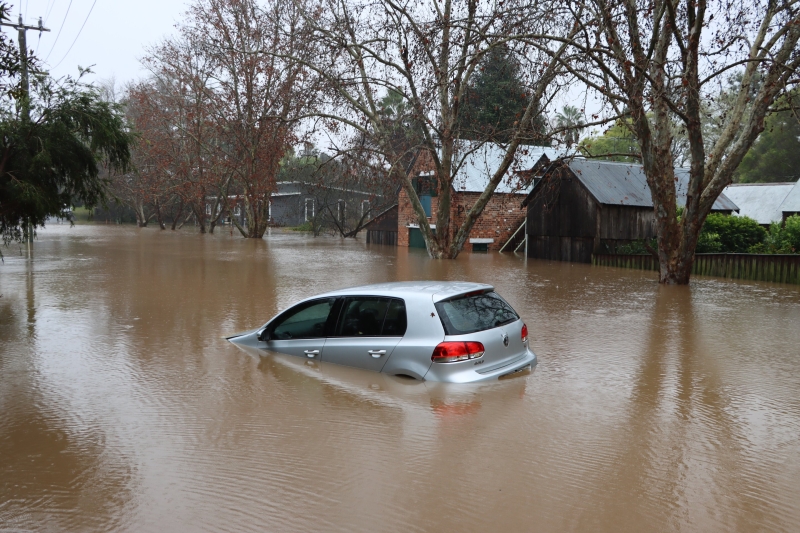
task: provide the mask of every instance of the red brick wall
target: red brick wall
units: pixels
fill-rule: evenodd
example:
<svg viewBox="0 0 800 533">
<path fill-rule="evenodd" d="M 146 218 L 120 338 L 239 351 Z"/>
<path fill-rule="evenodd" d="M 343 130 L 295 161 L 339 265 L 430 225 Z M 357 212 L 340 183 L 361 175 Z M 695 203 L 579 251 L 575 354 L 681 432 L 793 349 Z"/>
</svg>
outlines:
<svg viewBox="0 0 800 533">
<path fill-rule="evenodd" d="M 489 245 L 489 250 L 498 250 L 508 239 L 523 221 L 526 215 L 526 210 L 519 205 L 525 199 L 525 194 L 495 194 L 485 207 L 483 212 L 474 225 L 468 238 L 494 238 L 494 242 Z M 399 198 L 398 231 L 398 246 L 409 246 L 409 224 L 418 225 L 419 222 L 404 188 L 400 193 Z M 480 193 L 457 192 L 453 191 L 451 214 L 451 226 L 453 233 L 463 223 L 466 213 L 478 199 Z M 435 224 L 438 205 L 438 198 L 434 197 L 431 201 L 431 214 L 430 223 Z M 471 251 L 472 247 L 467 238 L 463 251 Z"/>
</svg>

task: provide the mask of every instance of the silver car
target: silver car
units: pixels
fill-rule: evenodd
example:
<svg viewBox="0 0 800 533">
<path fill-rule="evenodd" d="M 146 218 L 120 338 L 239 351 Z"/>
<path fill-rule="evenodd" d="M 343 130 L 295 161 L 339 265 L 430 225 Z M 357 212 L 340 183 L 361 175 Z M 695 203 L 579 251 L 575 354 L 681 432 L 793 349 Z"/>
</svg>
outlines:
<svg viewBox="0 0 800 533">
<path fill-rule="evenodd" d="M 464 282 L 431 282 L 386 283 L 339 290 L 305 299 L 282 312 L 258 329 L 227 338 L 233 343 L 291 355 L 423 380 L 462 383 L 491 380 L 521 373 L 537 363 L 536 355 L 529 349 L 528 328 L 509 304 L 498 295 L 490 285 Z"/>
</svg>

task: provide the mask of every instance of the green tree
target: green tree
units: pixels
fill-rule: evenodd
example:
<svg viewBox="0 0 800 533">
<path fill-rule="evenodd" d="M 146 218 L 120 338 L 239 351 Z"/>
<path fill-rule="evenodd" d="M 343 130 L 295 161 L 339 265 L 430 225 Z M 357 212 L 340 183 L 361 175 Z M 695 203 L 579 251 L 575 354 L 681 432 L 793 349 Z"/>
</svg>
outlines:
<svg viewBox="0 0 800 533">
<path fill-rule="evenodd" d="M 579 149 L 583 156 L 613 161 L 640 163 L 640 147 L 634 135 L 627 124 L 620 119 L 601 135 L 584 138 L 579 145 Z"/>
<path fill-rule="evenodd" d="M 488 137 L 499 142 L 508 142 L 525 112 L 529 97 L 528 92 L 521 78 L 520 64 L 506 47 L 498 46 L 489 51 L 481 63 L 472 83 L 465 90 L 462 107 L 459 116 L 461 136 L 466 139 L 484 139 Z M 544 136 L 545 125 L 541 114 L 536 113 L 536 118 L 525 133 L 524 145 L 549 145 Z"/>
<path fill-rule="evenodd" d="M 778 182 L 797 181 L 800 176 L 800 116 L 795 108 L 774 113 L 766 118 L 765 130 L 761 133 L 754 145 L 744 157 L 736 174 L 737 181 L 746 183 L 767 182 Z M 787 105 L 786 99 L 776 105 Z M 800 98 L 800 94 L 795 93 L 795 99 Z"/>
<path fill-rule="evenodd" d="M 106 163 L 112 171 L 126 171 L 130 160 L 131 135 L 126 129 L 121 109 L 116 105 L 103 101 L 97 88 L 72 78 L 57 83 L 45 75 L 33 75 L 29 118 L 20 112 L 19 99 L 25 95 L 3 97 L 0 113 L 0 230 L 5 243 L 22 239 L 25 226 L 42 227 L 49 216 L 66 216 L 70 205 L 79 201 L 89 209 L 106 200 L 109 181 L 101 175 L 101 164 Z"/>
<path fill-rule="evenodd" d="M 565 105 L 561 112 L 556 113 L 556 126 L 561 132 L 562 139 L 569 148 L 578 141 L 581 133 L 585 128 L 585 124 L 582 111 L 573 106 Z"/>
</svg>

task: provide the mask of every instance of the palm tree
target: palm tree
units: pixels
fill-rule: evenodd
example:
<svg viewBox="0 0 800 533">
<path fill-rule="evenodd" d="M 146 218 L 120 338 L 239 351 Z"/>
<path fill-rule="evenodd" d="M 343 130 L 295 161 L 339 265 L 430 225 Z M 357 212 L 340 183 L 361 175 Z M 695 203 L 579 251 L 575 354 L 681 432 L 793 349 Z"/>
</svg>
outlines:
<svg viewBox="0 0 800 533">
<path fill-rule="evenodd" d="M 580 133 L 585 129 L 585 123 L 583 120 L 582 112 L 577 108 L 569 105 L 565 105 L 560 113 L 556 113 L 557 127 L 562 130 L 561 135 L 568 148 L 579 141 Z"/>
</svg>

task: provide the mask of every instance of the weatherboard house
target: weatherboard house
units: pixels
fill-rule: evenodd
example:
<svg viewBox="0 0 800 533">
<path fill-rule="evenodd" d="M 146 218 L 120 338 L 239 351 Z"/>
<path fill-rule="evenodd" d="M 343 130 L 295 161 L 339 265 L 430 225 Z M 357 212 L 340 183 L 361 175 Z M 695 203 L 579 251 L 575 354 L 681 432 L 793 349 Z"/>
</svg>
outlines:
<svg viewBox="0 0 800 533">
<path fill-rule="evenodd" d="M 512 238 L 525 220 L 526 212 L 521 203 L 533 186 L 530 170 L 542 156 L 558 157 L 558 152 L 552 148 L 525 146 L 519 148 L 516 157 L 504 179 L 498 185 L 494 194 L 473 226 L 464 247 L 464 251 L 481 252 L 501 249 Z M 505 155 L 504 147 L 490 143 L 479 145 L 464 141 L 460 147 L 460 153 L 469 154 L 455 159 L 461 163 L 454 179 L 451 194 L 451 230 L 454 234 L 464 221 L 467 212 L 476 202 Z M 422 151 L 411 168 L 412 182 L 433 231 L 436 232 L 436 216 L 438 205 L 437 182 L 431 157 Z M 403 247 L 426 248 L 419 225 L 419 221 L 406 191 L 402 189 L 399 194 L 397 217 L 397 245 Z M 518 237 L 525 238 L 521 230 Z"/>
<path fill-rule="evenodd" d="M 762 226 L 768 226 L 773 223 L 780 223 L 793 214 L 800 212 L 800 182 L 791 182 L 787 183 L 762 183 L 732 184 L 725 188 L 723 193 L 740 208 L 739 215 L 746 216 L 755 220 Z"/>
<path fill-rule="evenodd" d="M 554 161 L 543 167 L 541 178 L 522 204 L 527 210 L 526 238 L 527 256 L 532 258 L 589 263 L 593 254 L 614 253 L 618 247 L 638 240 L 651 239 L 656 236 L 655 219 L 651 194 L 641 165 L 636 164 L 573 158 Z M 676 168 L 675 173 L 677 180 L 677 203 L 684 206 L 689 178 L 688 169 Z M 731 214 L 738 211 L 738 206 L 723 194 L 714 203 L 711 211 Z"/>
<path fill-rule="evenodd" d="M 781 204 L 779 209 L 781 210 L 782 220 L 784 223 L 789 216 L 800 215 L 800 181 L 799 179 Z"/>
</svg>

